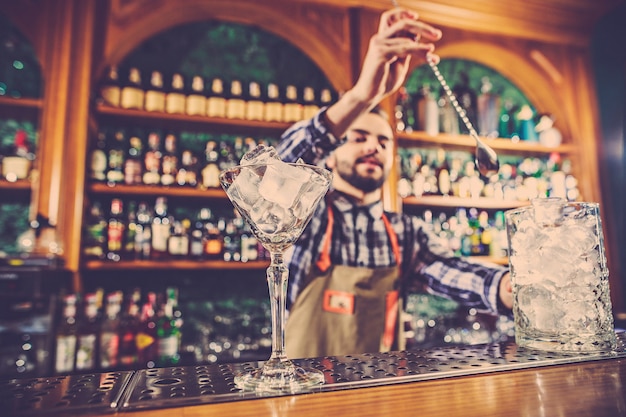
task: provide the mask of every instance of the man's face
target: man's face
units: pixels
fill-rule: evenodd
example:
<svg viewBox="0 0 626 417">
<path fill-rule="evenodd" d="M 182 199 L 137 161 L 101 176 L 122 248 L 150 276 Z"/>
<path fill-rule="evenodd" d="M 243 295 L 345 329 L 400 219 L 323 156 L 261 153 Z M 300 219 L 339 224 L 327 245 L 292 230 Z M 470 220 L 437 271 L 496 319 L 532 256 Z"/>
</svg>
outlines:
<svg viewBox="0 0 626 417">
<path fill-rule="evenodd" d="M 378 114 L 368 113 L 361 116 L 351 125 L 346 134 L 347 139 L 345 143 L 336 149 L 330 157 L 327 163 L 342 179 L 356 188 L 365 192 L 370 192 L 380 188 L 388 176 L 393 160 L 393 132 L 387 120 Z"/>
</svg>

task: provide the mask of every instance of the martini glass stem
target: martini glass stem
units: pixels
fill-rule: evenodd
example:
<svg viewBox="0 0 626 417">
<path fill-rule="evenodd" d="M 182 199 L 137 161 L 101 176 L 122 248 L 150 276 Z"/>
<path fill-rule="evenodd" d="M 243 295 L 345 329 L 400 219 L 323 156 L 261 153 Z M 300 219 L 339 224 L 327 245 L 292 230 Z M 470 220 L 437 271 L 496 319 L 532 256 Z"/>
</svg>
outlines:
<svg viewBox="0 0 626 417">
<path fill-rule="evenodd" d="M 271 311 L 272 329 L 272 353 L 269 362 L 286 360 L 284 331 L 285 327 L 286 305 L 286 296 L 289 271 L 283 260 L 283 252 L 270 251 L 271 261 L 270 265 L 267 269 L 267 276 L 269 291 Z"/>
</svg>

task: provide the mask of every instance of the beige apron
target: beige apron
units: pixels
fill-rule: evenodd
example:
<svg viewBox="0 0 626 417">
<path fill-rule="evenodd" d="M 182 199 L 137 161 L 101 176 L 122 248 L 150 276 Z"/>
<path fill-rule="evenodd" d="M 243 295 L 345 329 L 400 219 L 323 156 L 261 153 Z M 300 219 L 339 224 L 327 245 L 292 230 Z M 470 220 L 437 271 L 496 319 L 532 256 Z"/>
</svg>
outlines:
<svg viewBox="0 0 626 417">
<path fill-rule="evenodd" d="M 399 266 L 374 269 L 330 264 L 330 247 L 334 217 L 329 205 L 328 212 L 329 219 L 320 258 L 305 281 L 305 286 L 291 308 L 285 331 L 286 354 L 291 358 L 307 358 L 371 352 L 389 351 L 396 337 L 399 308 Z M 400 253 L 397 237 L 384 213 L 383 218 L 397 264 L 400 265 Z M 404 347 L 396 345 L 399 349 Z"/>
</svg>

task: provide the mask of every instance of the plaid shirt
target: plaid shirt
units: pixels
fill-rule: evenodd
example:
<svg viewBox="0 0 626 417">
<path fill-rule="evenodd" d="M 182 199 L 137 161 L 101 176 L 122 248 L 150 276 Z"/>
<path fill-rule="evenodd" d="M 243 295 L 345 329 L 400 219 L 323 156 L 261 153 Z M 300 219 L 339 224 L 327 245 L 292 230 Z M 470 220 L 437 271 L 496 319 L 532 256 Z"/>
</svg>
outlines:
<svg viewBox="0 0 626 417">
<path fill-rule="evenodd" d="M 452 299 L 464 305 L 482 311 L 495 313 L 499 311 L 498 288 L 501 277 L 507 272 L 506 268 L 472 263 L 453 255 L 439 238 L 429 232 L 421 218 L 399 213 L 385 212 L 397 236 L 401 254 L 402 292 L 421 289 Z M 304 279 L 319 258 L 323 238 L 328 222 L 327 210 L 330 203 L 335 219 L 333 230 L 330 257 L 332 263 L 358 267 L 377 268 L 397 265 L 382 218 L 383 210 L 382 200 L 366 207 L 354 205 L 348 197 L 337 191 L 331 190 L 317 208 L 309 224 L 298 241 L 286 255 L 290 273 L 288 292 L 288 306 L 295 301 Z M 322 110 L 312 119 L 296 123 L 283 134 L 277 149 L 283 161 L 295 161 L 299 158 L 310 164 L 320 165 L 329 152 L 341 144 L 326 128 L 321 121 Z"/>
</svg>

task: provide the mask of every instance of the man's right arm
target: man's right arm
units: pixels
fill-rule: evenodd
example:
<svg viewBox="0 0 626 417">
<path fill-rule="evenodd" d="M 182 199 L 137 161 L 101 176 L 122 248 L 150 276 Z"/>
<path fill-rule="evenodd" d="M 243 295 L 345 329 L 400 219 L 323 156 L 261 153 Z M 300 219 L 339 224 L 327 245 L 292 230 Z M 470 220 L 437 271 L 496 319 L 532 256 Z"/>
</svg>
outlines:
<svg viewBox="0 0 626 417">
<path fill-rule="evenodd" d="M 301 121 L 293 125 L 282 134 L 281 139 L 276 148 L 282 160 L 286 162 L 294 162 L 301 158 L 306 163 L 314 165 L 319 165 L 328 155 L 332 151 L 341 144 L 341 140 L 335 137 L 326 126 L 325 121 L 325 114 L 328 108 L 323 108 L 311 119 Z"/>
</svg>

